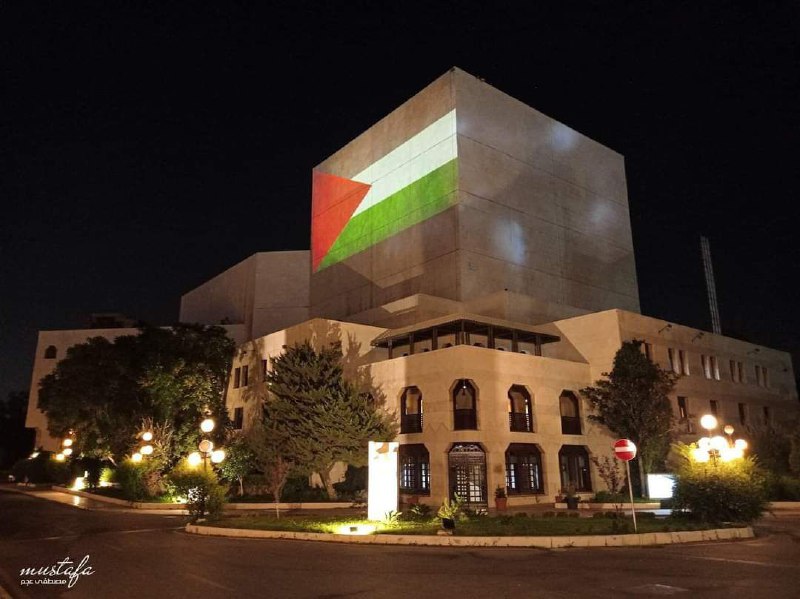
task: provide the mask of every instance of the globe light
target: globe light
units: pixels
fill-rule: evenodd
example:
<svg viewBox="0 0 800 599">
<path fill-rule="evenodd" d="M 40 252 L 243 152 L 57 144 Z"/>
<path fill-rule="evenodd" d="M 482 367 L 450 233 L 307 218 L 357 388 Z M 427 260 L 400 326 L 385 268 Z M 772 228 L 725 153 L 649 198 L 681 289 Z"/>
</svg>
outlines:
<svg viewBox="0 0 800 599">
<path fill-rule="evenodd" d="M 67 447 L 63 449 L 61 453 L 65 456 L 71 456 L 73 452 L 73 450 L 71 447 Z"/>
<path fill-rule="evenodd" d="M 37 451 L 34 451 L 30 456 L 29 460 L 30 459 L 34 459 L 36 458 L 41 454 Z"/>
<path fill-rule="evenodd" d="M 65 438 L 64 440 L 63 438 L 62 445 L 64 447 L 71 447 L 73 444 L 73 440 L 70 438 Z"/>
<path fill-rule="evenodd" d="M 715 436 L 711 438 L 711 448 L 721 452 L 729 447 L 727 440 L 721 436 Z"/>
<path fill-rule="evenodd" d="M 709 452 L 700 448 L 694 448 L 691 453 L 694 460 L 700 463 L 708 462 L 709 458 Z"/>
<path fill-rule="evenodd" d="M 720 450 L 720 459 L 724 462 L 728 462 L 736 458 L 734 454 L 736 450 L 729 447 Z"/>
<path fill-rule="evenodd" d="M 54 456 L 54 459 L 61 462 L 65 460 L 66 458 L 64 454 L 63 453 L 59 453 Z"/>
<path fill-rule="evenodd" d="M 218 450 L 213 451 L 211 455 L 211 461 L 214 463 L 220 463 L 224 460 L 226 456 L 225 451 L 221 449 L 216 449 Z"/>
<path fill-rule="evenodd" d="M 712 415 L 708 414 L 701 417 L 700 423 L 701 427 L 709 431 L 717 427 L 717 419 Z"/>
<path fill-rule="evenodd" d="M 213 444 L 214 443 L 209 440 L 202 440 L 199 445 L 198 447 L 200 451 L 207 454 L 213 451 Z"/>
<path fill-rule="evenodd" d="M 187 456 L 187 461 L 190 466 L 195 467 L 199 465 L 202 461 L 202 455 L 198 452 L 192 452 Z"/>
<path fill-rule="evenodd" d="M 153 438 L 153 433 L 149 431 L 147 431 L 142 434 L 142 437 L 143 441 L 148 442 L 152 440 Z"/>
<path fill-rule="evenodd" d="M 140 452 L 142 455 L 147 456 L 153 454 L 154 450 L 153 446 L 148 444 L 141 447 Z"/>
<path fill-rule="evenodd" d="M 728 424 L 727 426 L 726 424 L 723 430 L 725 434 L 729 436 L 733 434 L 735 429 L 732 425 Z"/>
<path fill-rule="evenodd" d="M 748 447 L 748 443 L 743 439 L 736 439 L 734 443 L 734 447 L 742 451 L 743 452 Z"/>
<path fill-rule="evenodd" d="M 142 461 L 143 457 L 141 453 L 137 452 L 133 454 L 132 453 L 131 459 L 132 461 L 137 463 Z"/>
<path fill-rule="evenodd" d="M 708 451 L 711 447 L 711 439 L 708 437 L 703 437 L 698 440 L 698 447 L 704 451 Z"/>
<path fill-rule="evenodd" d="M 214 430 L 215 426 L 214 420 L 210 418 L 207 418 L 201 422 L 200 427 L 201 431 L 205 433 L 209 433 Z"/>
</svg>

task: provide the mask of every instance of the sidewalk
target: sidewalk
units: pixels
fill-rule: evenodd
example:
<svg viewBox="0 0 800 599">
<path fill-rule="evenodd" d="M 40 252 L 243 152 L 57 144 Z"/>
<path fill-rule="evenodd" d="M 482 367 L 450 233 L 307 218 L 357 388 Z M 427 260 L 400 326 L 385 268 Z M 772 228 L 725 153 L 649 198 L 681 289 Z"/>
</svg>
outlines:
<svg viewBox="0 0 800 599">
<path fill-rule="evenodd" d="M 112 504 L 50 489 L 49 488 L 23 487 L 13 484 L 0 484 L 0 491 L 23 494 L 85 510 L 116 512 L 121 513 L 134 513 L 156 515 L 188 515 L 187 510 L 165 509 L 136 509 Z"/>
</svg>

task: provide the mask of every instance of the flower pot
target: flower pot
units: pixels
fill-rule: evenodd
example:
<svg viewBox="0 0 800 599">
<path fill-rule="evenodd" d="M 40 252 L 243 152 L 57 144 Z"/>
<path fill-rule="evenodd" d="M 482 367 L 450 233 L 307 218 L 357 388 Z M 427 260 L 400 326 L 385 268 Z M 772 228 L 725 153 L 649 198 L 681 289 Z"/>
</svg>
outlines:
<svg viewBox="0 0 800 599">
<path fill-rule="evenodd" d="M 507 509 L 507 497 L 496 497 L 495 500 L 495 505 L 497 510 L 500 511 L 506 511 Z"/>
<path fill-rule="evenodd" d="M 442 518 L 442 526 L 444 530 L 451 530 L 455 529 L 455 520 L 450 518 Z"/>
<path fill-rule="evenodd" d="M 567 508 L 573 510 L 577 510 L 578 508 L 578 504 L 580 500 L 579 497 L 575 496 L 576 497 L 566 497 L 566 500 Z"/>
</svg>

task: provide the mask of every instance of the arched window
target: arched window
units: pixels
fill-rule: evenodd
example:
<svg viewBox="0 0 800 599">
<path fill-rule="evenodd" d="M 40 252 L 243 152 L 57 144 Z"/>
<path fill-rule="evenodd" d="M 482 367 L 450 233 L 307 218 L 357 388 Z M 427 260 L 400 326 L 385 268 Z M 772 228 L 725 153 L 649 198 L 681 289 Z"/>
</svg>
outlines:
<svg viewBox="0 0 800 599">
<path fill-rule="evenodd" d="M 410 444 L 399 446 L 399 484 L 400 492 L 419 495 L 430 495 L 430 464 L 429 453 L 424 444 Z"/>
<path fill-rule="evenodd" d="M 559 453 L 559 459 L 562 489 L 565 491 L 570 488 L 576 491 L 587 492 L 592 490 L 591 480 L 589 468 L 589 457 L 586 448 L 582 446 L 572 445 L 563 445 Z"/>
<path fill-rule="evenodd" d="M 477 430 L 476 392 L 475 388 L 469 380 L 465 379 L 458 380 L 453 390 L 454 430 Z"/>
<path fill-rule="evenodd" d="M 403 434 L 410 433 L 418 433 L 422 432 L 423 420 L 423 396 L 417 386 L 412 386 L 404 389 L 401 398 L 401 428 L 400 432 Z"/>
<path fill-rule="evenodd" d="M 525 387 L 521 385 L 514 385 L 508 390 L 509 404 L 509 415 L 510 431 L 515 432 L 532 432 L 532 408 L 530 395 Z"/>
<path fill-rule="evenodd" d="M 510 444 L 505 454 L 506 468 L 506 486 L 509 494 L 534 494 L 543 492 L 542 467 L 541 453 L 535 444 Z"/>
<path fill-rule="evenodd" d="M 559 399 L 561 419 L 562 434 L 581 434 L 581 426 L 579 406 L 579 401 L 576 395 L 570 391 L 562 391 Z"/>
<path fill-rule="evenodd" d="M 57 357 L 57 350 L 56 346 L 53 345 L 49 345 L 45 350 L 44 355 L 44 359 L 56 359 Z"/>
</svg>

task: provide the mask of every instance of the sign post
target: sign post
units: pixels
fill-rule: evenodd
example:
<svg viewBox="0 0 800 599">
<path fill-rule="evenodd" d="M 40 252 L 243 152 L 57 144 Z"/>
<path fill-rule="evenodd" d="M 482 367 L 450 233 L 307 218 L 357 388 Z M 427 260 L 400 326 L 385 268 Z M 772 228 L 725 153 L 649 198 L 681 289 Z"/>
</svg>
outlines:
<svg viewBox="0 0 800 599">
<path fill-rule="evenodd" d="M 636 445 L 628 439 L 619 439 L 614 444 L 614 451 L 617 458 L 624 461 L 626 465 L 626 469 L 631 507 L 632 516 L 634 528 L 634 532 L 638 532 L 633 498 L 631 477 L 629 464 L 631 460 L 635 458 L 637 453 Z"/>
</svg>

